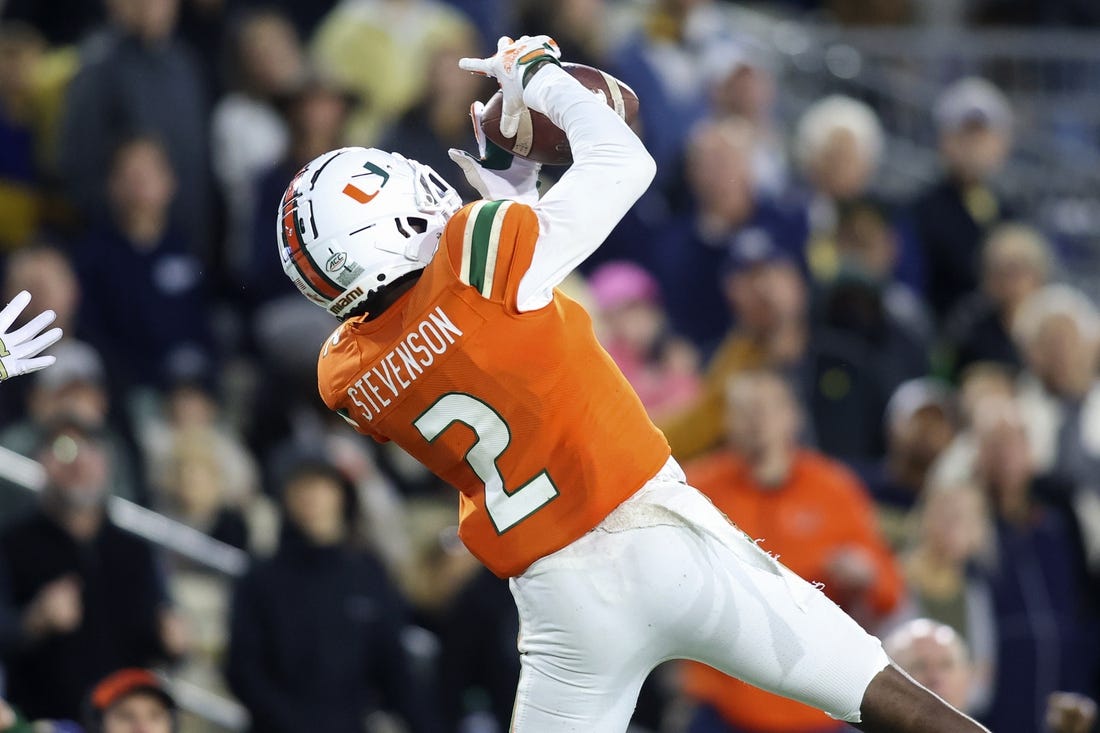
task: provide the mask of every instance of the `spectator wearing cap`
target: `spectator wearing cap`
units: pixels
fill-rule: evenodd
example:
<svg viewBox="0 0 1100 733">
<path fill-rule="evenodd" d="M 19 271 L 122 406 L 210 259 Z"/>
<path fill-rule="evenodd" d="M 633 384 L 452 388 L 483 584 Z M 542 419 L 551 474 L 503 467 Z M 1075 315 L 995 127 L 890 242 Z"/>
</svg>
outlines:
<svg viewBox="0 0 1100 733">
<path fill-rule="evenodd" d="M 815 451 L 801 448 L 798 441 L 800 410 L 793 394 L 780 375 L 762 370 L 734 375 L 728 382 L 728 446 L 685 466 L 689 482 L 710 498 L 721 511 L 737 518 L 738 526 L 751 537 L 764 538 L 762 546 L 779 557 L 788 568 L 809 581 L 824 583 L 823 592 L 871 630 L 899 605 L 903 592 L 901 572 L 877 529 L 871 500 L 856 476 L 840 464 Z M 768 732 L 785 733 L 840 731 L 846 725 L 806 705 L 769 694 L 700 664 L 690 664 L 686 676 L 687 693 L 702 705 L 688 730 L 692 733 Z"/>
<path fill-rule="evenodd" d="M 91 691 L 87 699 L 86 733 L 175 733 L 177 704 L 162 680 L 151 671 L 140 668 L 125 668 L 112 673 L 99 681 Z"/>
<path fill-rule="evenodd" d="M 913 205 L 914 222 L 925 260 L 929 301 L 938 319 L 942 321 L 960 300 L 979 288 L 980 281 L 980 250 L 988 232 L 997 224 L 1012 217 L 1008 205 L 994 187 L 995 179 L 1005 163 L 1011 143 L 1012 111 L 1004 94 L 992 84 L 980 78 L 971 77 L 957 81 L 946 89 L 936 102 L 933 112 L 944 169 L 942 178 L 917 197 Z"/>
<path fill-rule="evenodd" d="M 144 665 L 181 653 L 185 644 L 179 623 L 166 598 L 163 580 L 152 548 L 113 525 L 104 508 L 109 491 L 110 457 L 97 431 L 69 418 L 45 428 L 35 456 L 45 470 L 46 484 L 35 512 L 0 533 L 0 655 L 8 673 L 10 700 L 33 718 L 78 718 L 85 692 L 109 671 L 127 666 Z"/>
<path fill-rule="evenodd" d="M 897 388 L 887 404 L 884 423 L 887 440 L 887 454 L 881 461 L 860 471 L 876 504 L 880 524 L 892 547 L 900 547 L 907 538 L 907 518 L 917 501 L 935 462 L 955 437 L 953 397 L 949 387 L 935 379 L 926 377 L 906 381 Z"/>
<path fill-rule="evenodd" d="M 638 265 L 625 261 L 603 263 L 589 277 L 589 286 L 596 305 L 601 342 L 638 394 L 651 417 L 656 420 L 694 400 L 700 391 L 699 358 L 693 346 L 670 331 L 662 306 L 659 286 L 655 278 Z"/>
<path fill-rule="evenodd" d="M 643 260 L 660 279 L 673 330 L 692 340 L 705 354 L 710 354 L 732 324 L 720 274 L 728 257 L 727 251 L 741 239 L 767 241 L 755 247 L 782 251 L 798 262 L 806 235 L 806 223 L 801 209 L 758 192 L 752 161 L 756 142 L 752 126 L 738 118 L 705 121 L 693 130 L 687 142 L 686 175 L 692 199 L 690 211 L 672 217 L 652 239 L 653 243 Z"/>
<path fill-rule="evenodd" d="M 38 445 L 41 432 L 56 421 L 68 418 L 75 419 L 97 430 L 104 448 L 110 456 L 110 478 L 108 482 L 112 494 L 132 500 L 142 498 L 135 453 L 123 433 L 113 427 L 110 398 L 106 388 L 104 367 L 97 351 L 86 343 L 72 339 L 63 339 L 51 352 L 59 359 L 52 367 L 35 374 L 29 392 L 27 417 L 10 425 L 0 433 L 0 446 L 26 456 L 33 456 Z M 34 505 L 33 498 L 26 488 L 0 480 L 0 515 L 7 521 Z"/>
<path fill-rule="evenodd" d="M 208 368 L 213 358 L 213 342 L 207 306 L 204 271 L 201 260 L 189 250 L 183 232 L 169 217 L 170 205 L 182 189 L 183 181 L 176 176 L 167 150 L 154 138 L 136 137 L 124 141 L 115 152 L 107 181 L 110 217 L 77 243 L 74 256 L 83 291 L 81 322 L 89 340 L 104 354 L 114 382 L 132 393 L 134 388 L 163 389 L 171 374 L 196 373 Z"/>
<path fill-rule="evenodd" d="M 995 362 L 1017 370 L 1021 365 L 1020 353 L 1011 336 L 1012 323 L 1021 305 L 1048 282 L 1052 264 L 1051 247 L 1041 233 L 1027 225 L 1015 223 L 1000 224 L 990 232 L 981 252 L 980 290 L 962 300 L 953 310 L 945 326 L 946 339 L 954 351 L 953 364 L 956 374 L 976 362 Z"/>
<path fill-rule="evenodd" d="M 283 532 L 276 556 L 255 566 L 239 581 L 232 604 L 227 672 L 230 687 L 252 715 L 252 730 L 258 733 L 297 733 L 314 730 L 330 733 L 359 733 L 366 715 L 381 708 L 400 715 L 413 733 L 437 730 L 422 682 L 412 674 L 402 638 L 408 612 L 378 559 L 357 545 L 354 530 L 358 504 L 352 485 L 329 463 L 300 459 L 281 480 L 284 515 Z"/>
<path fill-rule="evenodd" d="M 727 410 L 726 391 L 730 377 L 744 371 L 766 368 L 775 370 L 791 383 L 793 392 L 801 399 L 811 392 L 807 377 L 810 368 L 809 347 L 811 338 L 806 287 L 802 274 L 792 257 L 774 244 L 763 230 L 751 229 L 734 238 L 727 250 L 725 260 L 721 266 L 724 299 L 736 325 L 728 332 L 705 368 L 702 392 L 694 402 L 659 422 L 676 457 L 685 460 L 698 456 L 720 445 L 724 441 Z M 812 424 L 805 426 L 812 433 Z"/>
<path fill-rule="evenodd" d="M 88 222 L 101 222 L 112 208 L 105 193 L 109 190 L 108 177 L 114 153 L 124 141 L 139 136 L 155 137 L 163 146 L 179 187 L 171 203 L 171 222 L 180 227 L 191 254 L 210 255 L 211 249 L 208 211 L 211 207 L 207 145 L 207 100 L 199 69 L 188 48 L 174 38 L 180 0 L 108 0 L 108 24 L 81 48 L 81 68 L 68 87 L 59 136 L 59 168 L 69 196 Z"/>
</svg>

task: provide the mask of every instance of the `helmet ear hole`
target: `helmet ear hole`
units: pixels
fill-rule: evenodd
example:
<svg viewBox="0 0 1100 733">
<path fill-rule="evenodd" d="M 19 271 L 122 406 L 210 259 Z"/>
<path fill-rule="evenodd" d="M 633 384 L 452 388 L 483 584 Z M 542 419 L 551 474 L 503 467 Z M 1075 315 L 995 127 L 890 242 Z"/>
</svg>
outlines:
<svg viewBox="0 0 1100 733">
<path fill-rule="evenodd" d="M 427 231 L 428 225 L 427 219 L 420 217 L 409 217 L 396 217 L 394 220 L 397 230 L 406 238 L 410 238 L 418 234 L 422 234 Z"/>
</svg>

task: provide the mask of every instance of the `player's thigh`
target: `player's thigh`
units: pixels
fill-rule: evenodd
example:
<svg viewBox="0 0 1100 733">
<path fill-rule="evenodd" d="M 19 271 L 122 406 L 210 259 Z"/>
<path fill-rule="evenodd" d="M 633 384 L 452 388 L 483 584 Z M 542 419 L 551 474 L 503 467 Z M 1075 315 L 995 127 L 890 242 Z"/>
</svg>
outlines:
<svg viewBox="0 0 1100 733">
<path fill-rule="evenodd" d="M 651 615 L 655 583 L 670 575 L 653 566 L 661 554 L 647 529 L 615 531 L 593 531 L 569 547 L 537 563 L 510 583 L 520 617 L 519 649 L 521 656 L 521 675 L 514 716 L 515 730 L 524 733 L 564 730 L 593 731 L 616 733 L 626 730 L 643 681 L 656 664 L 669 656 L 669 637 Z"/>
<path fill-rule="evenodd" d="M 815 587 L 794 575 L 735 527 L 702 496 L 685 486 L 690 493 L 675 496 L 679 512 L 692 523 L 697 544 L 684 563 L 696 577 L 697 595 L 682 598 L 679 607 L 692 609 L 690 614 L 679 617 L 675 633 L 685 654 L 754 685 L 803 702 L 847 721 L 857 721 L 862 697 L 872 678 L 889 662 L 879 643 Z"/>
<path fill-rule="evenodd" d="M 645 675 L 624 670 L 622 674 L 608 674 L 606 670 L 577 670 L 567 663 L 563 664 L 546 655 L 523 654 L 521 658 L 521 672 L 513 711 L 511 733 L 593 733 L 624 733 L 629 725 Z"/>
</svg>

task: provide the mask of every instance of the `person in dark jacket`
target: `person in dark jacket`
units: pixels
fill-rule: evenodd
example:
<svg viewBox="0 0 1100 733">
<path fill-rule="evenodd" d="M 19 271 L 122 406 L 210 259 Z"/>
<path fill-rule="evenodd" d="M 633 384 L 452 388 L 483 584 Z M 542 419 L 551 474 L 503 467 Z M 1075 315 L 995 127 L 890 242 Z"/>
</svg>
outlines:
<svg viewBox="0 0 1100 733">
<path fill-rule="evenodd" d="M 116 527 L 103 511 L 110 477 L 109 455 L 96 431 L 66 419 L 45 431 L 36 457 L 45 468 L 48 482 L 37 511 L 0 534 L 0 657 L 7 670 L 8 698 L 31 718 L 78 718 L 85 693 L 99 678 L 120 667 L 149 665 L 184 651 L 178 621 L 168 609 L 165 587 L 154 552 L 147 544 Z"/>
<path fill-rule="evenodd" d="M 1049 696 L 1061 690 L 1095 696 L 1097 661 L 1095 611 L 1086 604 L 1088 590 L 1083 553 L 1071 519 L 1055 505 L 1045 504 L 1038 498 L 1047 493 L 1037 474 L 1020 411 L 1011 400 L 992 396 L 977 403 L 973 427 L 977 449 L 977 470 L 990 506 L 991 544 L 977 571 L 988 588 L 994 617 L 995 663 L 991 700 L 981 719 L 992 731 L 1044 730 Z"/>
<path fill-rule="evenodd" d="M 361 733 L 366 715 L 382 708 L 402 717 L 414 733 L 439 730 L 431 718 L 432 704 L 423 684 L 413 674 L 401 640 L 407 617 L 402 600 L 375 556 L 356 547 L 351 535 L 357 506 L 353 487 L 335 468 L 323 462 L 306 460 L 289 469 L 283 482 L 284 527 L 279 549 L 273 558 L 254 567 L 238 584 L 232 603 L 227 675 L 231 689 L 251 712 L 253 733 L 299 733 L 312 730 L 328 733 Z"/>
<path fill-rule="evenodd" d="M 108 25 L 81 46 L 81 68 L 67 89 L 59 137 L 59 171 L 71 198 L 83 216 L 91 222 L 101 218 L 106 210 L 105 177 L 111 154 L 122 140 L 137 135 L 154 136 L 163 142 L 179 182 L 179 194 L 173 202 L 172 216 L 174 223 L 185 226 L 192 253 L 208 254 L 209 241 L 210 177 L 207 149 L 207 95 L 199 68 L 190 49 L 174 38 L 180 0 L 107 0 Z"/>
<path fill-rule="evenodd" d="M 166 148 L 155 138 L 137 137 L 124 141 L 115 153 L 109 179 L 110 220 L 91 229 L 88 235 L 77 244 L 74 256 L 83 292 L 81 320 L 89 339 L 108 360 L 109 372 L 118 384 L 165 387 L 168 375 L 201 375 L 211 362 L 213 350 L 202 264 L 189 250 L 182 229 L 172 224 L 168 210 L 179 189 Z"/>
<path fill-rule="evenodd" d="M 927 296 L 937 318 L 942 320 L 961 299 L 978 288 L 980 249 L 985 236 L 994 225 L 1011 217 L 1011 212 L 1003 197 L 993 189 L 994 180 L 1006 162 L 1011 142 L 1012 112 L 1004 95 L 992 84 L 980 78 L 966 78 L 950 86 L 939 99 L 934 110 L 945 169 L 943 177 L 918 197 L 913 206 L 913 218 L 925 258 L 928 288 Z"/>
<path fill-rule="evenodd" d="M 998 226 L 992 231 L 982 249 L 981 264 L 981 290 L 960 301 L 946 323 L 946 338 L 954 352 L 954 372 L 960 374 L 973 363 L 992 362 L 1005 365 L 1015 371 L 1021 367 L 1022 357 L 1010 333 L 1016 313 L 1027 299 L 1049 281 L 1053 258 L 1050 245 L 1039 232 L 1024 224 L 1009 223 Z"/>
</svg>

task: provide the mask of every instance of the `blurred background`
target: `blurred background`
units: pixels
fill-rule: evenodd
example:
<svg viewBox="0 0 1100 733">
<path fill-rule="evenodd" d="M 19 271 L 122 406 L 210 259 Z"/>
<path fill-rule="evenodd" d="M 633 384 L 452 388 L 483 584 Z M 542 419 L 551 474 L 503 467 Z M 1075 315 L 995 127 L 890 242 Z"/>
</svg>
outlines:
<svg viewBox="0 0 1100 733">
<path fill-rule="evenodd" d="M 488 53 L 499 34 L 550 33 L 567 59 L 601 67 L 633 87 L 641 101 L 639 132 L 660 166 L 656 182 L 566 289 L 593 312 L 602 341 L 637 390 L 695 484 L 752 536 L 850 612 L 917 678 L 1000 733 L 1093 731 L 1100 678 L 1100 3 L 1088 0 L 796 0 L 749 4 L 701 0 L 0 0 L 0 302 L 29 289 L 33 313 L 53 307 L 65 332 L 53 368 L 0 387 L 0 698 L 0 730 L 110 730 L 88 696 L 99 680 L 124 667 L 155 667 L 171 692 L 182 732 L 506 731 L 518 669 L 517 622 L 507 584 L 482 569 L 456 539 L 455 494 L 398 449 L 363 440 L 323 407 L 314 384 L 317 347 L 337 322 L 301 297 L 281 272 L 274 238 L 277 203 L 292 174 L 316 155 L 340 145 L 384 146 L 428 164 L 472 199 L 446 148 L 473 148 L 467 106 L 493 93 L 493 83 L 457 70 L 458 57 Z M 653 733 L 825 733 L 844 725 L 693 664 L 663 665 L 644 687 L 634 727 Z M 563 170 L 543 169 L 546 186 Z"/>
</svg>

